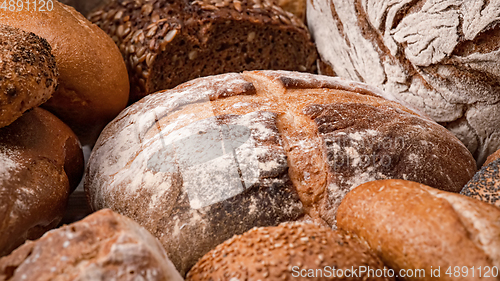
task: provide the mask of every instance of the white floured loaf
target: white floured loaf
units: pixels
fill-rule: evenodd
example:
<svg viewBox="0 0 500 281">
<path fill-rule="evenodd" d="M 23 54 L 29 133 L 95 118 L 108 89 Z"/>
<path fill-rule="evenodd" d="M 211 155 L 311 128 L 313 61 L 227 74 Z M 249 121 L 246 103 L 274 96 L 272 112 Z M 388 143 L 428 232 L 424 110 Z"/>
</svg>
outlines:
<svg viewBox="0 0 500 281">
<path fill-rule="evenodd" d="M 322 73 L 332 74 L 377 86 L 420 109 L 453 132 L 470 149 L 480 166 L 485 161 L 487 156 L 500 148 L 500 50 L 499 1 L 433 0 L 424 1 L 396 0 L 389 1 L 371 0 L 348 1 L 344 0 L 313 0 L 308 2 L 307 13 L 308 25 L 317 45 L 322 61 Z"/>
<path fill-rule="evenodd" d="M 133 218 L 158 237 L 165 247 L 171 260 L 183 275 L 204 254 L 235 234 L 240 234 L 255 226 L 270 226 L 307 217 L 335 227 L 335 212 L 345 194 L 357 185 L 376 179 L 395 178 L 409 179 L 457 193 L 475 172 L 475 161 L 463 144 L 443 127 L 396 102 L 382 98 L 391 96 L 363 84 L 325 76 L 283 71 L 253 71 L 255 72 L 231 73 L 192 80 L 173 89 L 148 96 L 125 110 L 103 131 L 90 157 L 84 186 L 93 209 L 109 208 Z"/>
</svg>

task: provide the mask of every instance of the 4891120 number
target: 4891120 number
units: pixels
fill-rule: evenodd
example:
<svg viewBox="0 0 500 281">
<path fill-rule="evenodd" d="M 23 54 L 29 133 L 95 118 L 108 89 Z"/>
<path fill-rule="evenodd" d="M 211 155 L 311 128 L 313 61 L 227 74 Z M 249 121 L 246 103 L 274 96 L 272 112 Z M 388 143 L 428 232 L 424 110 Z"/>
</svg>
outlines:
<svg viewBox="0 0 500 281">
<path fill-rule="evenodd" d="M 0 11 L 2 10 L 11 12 L 32 11 L 37 11 L 41 12 L 48 11 L 52 11 L 54 7 L 54 4 L 52 0 L 4 0 L 0 0 L 1 5 L 0 6 Z"/>
</svg>

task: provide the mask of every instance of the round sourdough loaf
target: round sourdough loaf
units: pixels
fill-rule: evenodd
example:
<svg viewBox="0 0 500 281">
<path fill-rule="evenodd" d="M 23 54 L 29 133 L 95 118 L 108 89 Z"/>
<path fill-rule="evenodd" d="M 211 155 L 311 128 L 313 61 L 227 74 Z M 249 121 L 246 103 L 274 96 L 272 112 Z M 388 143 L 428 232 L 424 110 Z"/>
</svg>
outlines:
<svg viewBox="0 0 500 281">
<path fill-rule="evenodd" d="M 227 281 L 234 280 L 364 280 L 395 280 L 394 277 L 377 277 L 365 271 L 361 273 L 363 267 L 379 274 L 387 269 L 374 253 L 362 242 L 354 236 L 338 231 L 308 223 L 283 223 L 276 227 L 269 227 L 255 228 L 241 235 L 237 235 L 221 244 L 201 258 L 188 274 L 186 280 L 190 281 L 213 280 Z"/>
<path fill-rule="evenodd" d="M 9 125 L 22 115 L 26 111 L 43 103 L 50 98 L 57 86 L 58 73 L 54 56 L 51 53 L 51 48 L 45 39 L 39 37 L 32 33 L 25 32 L 19 29 L 0 24 L 0 61 L 0 128 Z"/>
<path fill-rule="evenodd" d="M 345 194 L 359 184 L 376 179 L 395 178 L 409 179 L 457 193 L 475 172 L 475 163 L 470 153 L 460 141 L 444 128 L 396 102 L 385 99 L 380 95 L 390 96 L 363 84 L 330 77 L 296 72 L 276 71 L 253 71 L 240 74 L 232 73 L 196 79 L 169 90 L 151 95 L 127 108 L 104 129 L 89 159 L 85 188 L 93 209 L 110 208 L 134 219 L 157 236 L 166 248 L 170 258 L 183 275 L 204 254 L 235 234 L 240 234 L 255 226 L 269 226 L 307 216 L 314 220 L 335 227 L 335 212 Z"/>
<path fill-rule="evenodd" d="M 67 126 L 53 115 L 42 109 L 36 108 L 24 114 L 10 125 L 0 129 L 0 256 L 7 254 L 28 239 L 36 239 L 49 229 L 56 227 L 62 218 L 69 194 L 78 185 L 83 173 L 83 155 L 77 138 Z"/>
<path fill-rule="evenodd" d="M 426 271 L 411 277 L 401 278 L 407 280 L 498 280 L 498 274 L 491 272 L 488 279 L 484 270 L 495 271 L 494 267 L 500 267 L 500 209 L 489 204 L 457 194 L 441 191 L 415 182 L 400 180 L 378 180 L 360 185 L 348 194 L 338 209 L 337 224 L 340 229 L 353 233 L 367 242 L 385 264 L 397 272 L 401 269 L 414 273 L 416 269 Z M 434 277 L 430 274 L 433 268 Z M 436 274 L 440 269 L 440 277 Z M 467 270 L 462 272 L 464 266 Z"/>
<path fill-rule="evenodd" d="M 168 258 L 160 243 L 146 230 L 130 219 L 108 210 L 102 210 L 87 217 L 81 221 L 50 231 L 41 238 L 35 241 L 29 241 L 8 256 L 0 259 L 0 280 L 28 280 L 47 281 L 54 280 L 63 281 L 70 280 L 93 281 L 97 280 L 134 281 L 140 280 L 155 281 L 178 281 L 183 280 Z"/>
<path fill-rule="evenodd" d="M 46 39 L 52 47 L 52 52 L 55 56 L 59 73 L 59 86 L 51 99 L 44 106 L 71 127 L 84 143 L 94 144 L 101 129 L 119 113 L 127 104 L 129 92 L 129 85 L 127 71 L 119 50 L 110 38 L 96 26 L 92 24 L 72 8 L 53 0 L 53 11 L 40 11 L 26 8 L 19 11 L 11 12 L 7 9 L 0 9 L 0 23 L 10 25 L 31 32 Z"/>
<path fill-rule="evenodd" d="M 500 207 L 500 159 L 492 160 L 491 156 L 487 158 L 492 161 L 484 165 L 464 187 L 460 193 L 467 196 L 486 202 L 490 203 L 499 207 Z"/>
<path fill-rule="evenodd" d="M 119 47 L 126 61 L 131 81 L 131 100 L 135 101 L 153 92 L 172 88 L 184 82 L 198 77 L 246 70 L 277 69 L 315 72 L 317 55 L 316 49 L 303 22 L 291 14 L 283 11 L 271 1 L 237 0 L 222 1 L 218 0 L 177 0 L 173 1 L 163 0 L 139 0 L 135 1 L 123 0 L 113 0 L 107 5 L 89 16 L 90 20 L 108 33 Z"/>
<path fill-rule="evenodd" d="M 317 45 L 323 63 L 321 72 L 364 82 L 395 94 L 399 98 L 420 109 L 452 131 L 468 148 L 481 166 L 488 155 L 500 148 L 500 43 L 500 27 L 498 17 L 500 6 L 497 1 L 478 0 L 474 1 L 463 0 L 445 1 L 437 0 L 419 1 L 399 0 L 389 1 L 367 0 L 348 1 L 344 0 L 310 0 L 307 9 L 308 25 Z"/>
</svg>

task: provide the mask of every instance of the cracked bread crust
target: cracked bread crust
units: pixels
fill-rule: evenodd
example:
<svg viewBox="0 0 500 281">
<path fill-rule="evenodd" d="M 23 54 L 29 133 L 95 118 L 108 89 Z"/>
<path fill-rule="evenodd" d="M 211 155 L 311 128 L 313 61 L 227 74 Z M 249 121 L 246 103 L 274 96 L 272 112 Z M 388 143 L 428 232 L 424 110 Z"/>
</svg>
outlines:
<svg viewBox="0 0 500 281">
<path fill-rule="evenodd" d="M 181 0 L 169 1 L 161 0 L 147 1 L 115 0 L 90 15 L 89 19 L 108 33 L 118 46 L 127 64 L 131 86 L 131 101 L 136 101 L 150 93 L 172 88 L 182 83 L 198 77 L 245 70 L 266 69 L 277 69 L 315 72 L 317 55 L 315 47 L 303 22 L 290 13 L 285 12 L 271 1 L 236 0 L 232 1 L 204 0 L 195 1 Z"/>
<path fill-rule="evenodd" d="M 52 230 L 36 241 L 29 241 L 8 256 L 0 259 L 0 280 L 68 280 L 115 280 L 119 281 L 132 280 L 162 281 L 167 280 L 183 280 L 180 276 L 168 258 L 160 243 L 148 232 L 130 219 L 108 210 L 102 210 L 87 217 L 81 221 Z"/>
<path fill-rule="evenodd" d="M 270 227 L 254 228 L 241 235 L 237 235 L 219 245 L 200 259 L 188 274 L 186 280 L 192 281 L 199 280 L 223 280 L 227 281 L 236 279 L 241 280 L 294 280 L 298 271 L 304 269 L 316 271 L 318 269 L 324 271 L 325 276 L 317 274 L 315 278 L 308 276 L 307 280 L 364 280 L 368 281 L 379 280 L 391 281 L 395 279 L 390 277 L 376 277 L 362 272 L 356 277 L 347 278 L 343 276 L 335 278 L 327 278 L 327 273 L 324 269 L 329 267 L 346 272 L 364 265 L 375 271 L 385 269 L 384 265 L 364 243 L 353 235 L 308 223 L 283 223 L 276 227 Z"/>
<path fill-rule="evenodd" d="M 457 194 L 441 191 L 419 183 L 400 180 L 381 180 L 363 184 L 351 191 L 340 205 L 337 216 L 338 229 L 350 232 L 365 240 L 387 266 L 393 268 L 396 272 L 400 269 L 425 269 L 425 276 L 415 276 L 405 280 L 436 280 L 430 273 L 431 268 L 447 268 L 456 266 L 472 268 L 500 266 L 500 209 L 489 204 Z M 463 275 L 457 276 L 441 275 L 439 280 L 490 280 L 476 271 L 473 277 L 470 271 L 468 276 Z"/>
<path fill-rule="evenodd" d="M 22 116 L 9 126 L 0 129 L 0 238 L 0 256 L 7 254 L 28 239 L 37 239 L 45 232 L 57 226 L 61 220 L 66 207 L 68 196 L 76 187 L 81 180 L 84 168 L 82 151 L 78 139 L 70 129 L 64 123 L 48 112 L 40 108 L 35 108 Z"/>
<path fill-rule="evenodd" d="M 9 125 L 22 115 L 26 111 L 40 105 L 49 99 L 56 88 L 58 84 L 58 72 L 55 59 L 51 52 L 51 47 L 46 40 L 31 33 L 26 32 L 16 28 L 0 24 L 0 44 L 2 51 L 0 54 L 0 128 Z"/>
<path fill-rule="evenodd" d="M 170 90 L 150 95 L 125 110 L 104 130 L 90 157 L 84 186 L 93 209 L 111 208 L 136 220 L 157 236 L 166 248 L 171 259 L 183 275 L 204 254 L 222 242 L 255 226 L 275 225 L 282 221 L 297 220 L 308 216 L 314 221 L 335 227 L 335 214 L 338 205 L 349 190 L 366 181 L 389 178 L 405 178 L 425 183 L 441 189 L 457 192 L 475 173 L 475 162 L 466 147 L 449 132 L 429 119 L 394 101 L 392 96 L 360 83 L 337 78 L 288 71 L 252 71 L 239 74 L 233 73 L 195 79 Z M 334 158 L 342 154 L 344 162 Z M 387 166 L 380 160 L 390 159 Z"/>
<path fill-rule="evenodd" d="M 393 93 L 398 97 L 426 113 L 454 133 L 467 147 L 481 166 L 487 156 L 500 148 L 499 113 L 500 89 L 499 48 L 500 28 L 497 17 L 500 7 L 497 1 L 400 0 L 394 1 L 364 0 L 347 1 L 341 0 L 308 0 L 308 25 L 317 45 L 325 73 L 334 73 L 339 76 L 367 83 Z"/>
</svg>

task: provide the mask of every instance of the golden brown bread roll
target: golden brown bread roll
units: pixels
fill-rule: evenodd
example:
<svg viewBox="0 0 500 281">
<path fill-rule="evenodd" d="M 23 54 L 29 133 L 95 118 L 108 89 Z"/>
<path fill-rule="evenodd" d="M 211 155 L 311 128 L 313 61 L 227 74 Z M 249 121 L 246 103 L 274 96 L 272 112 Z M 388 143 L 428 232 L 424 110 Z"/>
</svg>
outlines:
<svg viewBox="0 0 500 281">
<path fill-rule="evenodd" d="M 492 162 L 500 158 L 500 149 L 498 150 L 487 157 L 487 159 L 483 165 L 483 167 L 484 167 L 488 165 Z"/>
<path fill-rule="evenodd" d="M 17 27 L 24 30 L 32 32 L 46 39 L 51 45 L 59 71 L 59 87 L 52 97 L 44 106 L 71 127 L 84 143 L 93 143 L 97 137 L 101 129 L 125 107 L 128 100 L 129 88 L 127 71 L 119 50 L 110 38 L 100 29 L 92 24 L 72 8 L 53 0 L 53 11 L 42 11 L 24 8 L 20 11 L 11 12 L 7 9 L 0 9 L 0 23 Z"/>
<path fill-rule="evenodd" d="M 54 56 L 52 55 L 50 46 L 45 39 L 39 37 L 32 33 L 29 33 L 16 28 L 0 24 L 0 70 L 0 128 L 9 125 L 22 115 L 26 111 L 43 103 L 51 97 L 57 86 L 58 73 Z"/>
<path fill-rule="evenodd" d="M 148 232 L 130 219 L 108 210 L 103 210 L 89 216 L 81 221 L 51 231 L 36 241 L 28 241 L 8 256 L 0 259 L 0 280 L 27 280 L 46 281 L 57 280 L 61 281 L 80 280 L 109 280 L 124 281 L 128 280 L 169 281 L 178 281 L 182 279 L 168 258 L 160 243 Z"/>
<path fill-rule="evenodd" d="M 71 130 L 61 121 L 49 112 L 39 108 L 35 108 L 25 114 L 10 125 L 0 129 L 0 256 L 7 254 L 28 239 L 36 239 L 49 229 L 56 227 L 62 218 L 70 192 L 78 185 L 83 173 L 83 155 L 77 138 Z"/>
<path fill-rule="evenodd" d="M 356 237 L 339 231 L 334 231 L 328 228 L 309 223 L 284 223 L 274 227 L 254 228 L 241 235 L 235 236 L 221 244 L 201 258 L 188 274 L 186 280 L 192 281 L 213 280 L 227 281 L 234 280 L 360 280 L 368 281 L 383 280 L 396 280 L 389 277 L 377 277 L 368 273 L 363 268 L 381 272 L 385 269 L 384 265 L 365 244 Z"/>
<path fill-rule="evenodd" d="M 145 98 L 124 110 L 102 133 L 89 160 L 85 186 L 92 209 L 110 208 L 134 219 L 157 236 L 166 248 L 170 258 L 183 275 L 205 253 L 235 234 L 240 234 L 255 226 L 268 226 L 308 216 L 312 219 L 334 227 L 336 209 L 347 192 L 358 185 L 371 180 L 390 178 L 410 179 L 457 193 L 475 172 L 475 163 L 469 151 L 446 129 L 396 102 L 381 98 L 392 96 L 362 84 L 331 77 L 285 71 L 253 71 L 212 76 L 190 81 L 171 90 L 160 92 Z"/>
<path fill-rule="evenodd" d="M 400 180 L 380 180 L 363 184 L 348 193 L 339 207 L 337 215 L 337 224 L 340 229 L 354 233 L 366 241 L 386 265 L 396 270 L 405 269 L 425 269 L 425 276 L 420 275 L 413 278 L 402 278 L 406 280 L 498 280 L 493 267 L 500 269 L 500 209 L 489 204 L 457 194 L 441 191 L 415 182 Z M 468 273 L 455 274 L 456 268 L 468 267 Z M 436 277 L 435 270 L 440 267 L 440 278 Z M 430 273 L 434 268 L 434 278 Z M 445 274 L 449 269 L 452 275 Z M 485 276 L 489 268 L 489 277 Z"/>
</svg>

